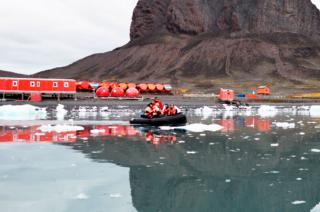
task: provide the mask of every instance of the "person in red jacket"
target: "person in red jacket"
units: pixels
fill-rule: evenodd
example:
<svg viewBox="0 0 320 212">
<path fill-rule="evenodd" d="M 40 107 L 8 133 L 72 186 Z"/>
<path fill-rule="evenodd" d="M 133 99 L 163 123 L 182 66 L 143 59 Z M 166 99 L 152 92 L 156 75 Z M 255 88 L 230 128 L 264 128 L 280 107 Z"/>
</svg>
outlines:
<svg viewBox="0 0 320 212">
<path fill-rule="evenodd" d="M 153 107 L 157 106 L 160 110 L 163 110 L 163 104 L 161 100 L 157 97 L 154 97 L 152 104 Z"/>
<path fill-rule="evenodd" d="M 151 102 L 146 108 L 144 112 L 144 116 L 148 118 L 152 118 L 154 113 L 154 111 L 152 107 L 152 106 Z"/>
</svg>

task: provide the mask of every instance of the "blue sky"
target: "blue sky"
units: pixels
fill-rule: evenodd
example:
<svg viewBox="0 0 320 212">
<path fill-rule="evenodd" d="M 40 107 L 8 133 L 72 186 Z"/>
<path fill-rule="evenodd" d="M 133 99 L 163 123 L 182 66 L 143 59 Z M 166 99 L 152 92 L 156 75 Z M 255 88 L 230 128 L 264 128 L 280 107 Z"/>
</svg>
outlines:
<svg viewBox="0 0 320 212">
<path fill-rule="evenodd" d="M 77 60 L 94 53 L 107 52 L 128 42 L 129 40 L 129 31 L 132 13 L 137 1 L 137 0 L 53 0 L 12 0 L 8 1 L 1 1 L 0 6 L 0 12 L 1 16 L 0 23 L 0 70 L 6 70 L 21 73 L 29 74 L 61 66 L 67 65 Z M 320 0 L 313 0 L 313 1 L 320 9 Z"/>
</svg>

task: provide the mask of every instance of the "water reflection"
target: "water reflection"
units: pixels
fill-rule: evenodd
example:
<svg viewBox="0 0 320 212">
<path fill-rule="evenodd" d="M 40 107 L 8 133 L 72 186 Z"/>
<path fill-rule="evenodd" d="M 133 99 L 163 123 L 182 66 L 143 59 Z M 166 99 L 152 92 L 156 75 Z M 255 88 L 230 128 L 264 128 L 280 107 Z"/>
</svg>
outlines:
<svg viewBox="0 0 320 212">
<path fill-rule="evenodd" d="M 215 117 L 211 122 L 219 124 L 224 128 L 218 132 L 212 132 L 194 133 L 174 130 L 168 131 L 162 131 L 157 128 L 149 128 L 120 125 L 106 125 L 84 126 L 83 130 L 63 132 L 39 132 L 39 126 L 25 127 L 1 127 L 0 141 L 13 141 L 34 142 L 47 141 L 62 142 L 66 146 L 83 153 L 87 157 L 98 163 L 112 163 L 122 167 L 130 167 L 130 182 L 133 205 L 139 211 L 276 211 L 308 211 L 320 202 L 320 180 L 319 153 L 310 150 L 320 150 L 320 129 L 316 127 L 319 120 L 287 117 L 262 118 L 258 116 L 238 116 L 228 117 L 224 116 L 219 118 Z M 275 121 L 288 121 L 297 123 L 297 128 L 283 130 L 274 126 Z"/>
</svg>

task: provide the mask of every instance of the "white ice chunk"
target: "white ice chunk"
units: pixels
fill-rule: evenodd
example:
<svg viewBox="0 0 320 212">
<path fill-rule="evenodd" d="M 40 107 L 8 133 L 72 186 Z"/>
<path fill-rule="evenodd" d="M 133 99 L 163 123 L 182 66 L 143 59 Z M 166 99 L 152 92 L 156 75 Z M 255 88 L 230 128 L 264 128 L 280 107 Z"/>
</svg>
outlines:
<svg viewBox="0 0 320 212">
<path fill-rule="evenodd" d="M 65 108 L 64 110 L 64 105 L 60 104 L 58 104 L 58 106 L 56 108 L 56 114 L 57 120 L 64 120 L 64 118 L 67 114 L 68 112 Z"/>
<path fill-rule="evenodd" d="M 312 149 L 309 151 L 316 153 L 320 153 L 320 149 Z"/>
<path fill-rule="evenodd" d="M 273 123 L 276 127 L 286 129 L 291 129 L 295 128 L 295 123 L 281 122 L 275 122 Z"/>
<path fill-rule="evenodd" d="M 320 203 L 319 203 L 311 209 L 310 212 L 320 212 Z"/>
<path fill-rule="evenodd" d="M 0 120 L 35 120 L 46 119 L 47 117 L 47 113 L 46 108 L 42 108 L 30 105 L 2 105 L 4 106 L 0 106 Z"/>
<path fill-rule="evenodd" d="M 297 200 L 292 202 L 293 205 L 297 205 L 306 203 L 306 201 L 302 200 Z"/>
<path fill-rule="evenodd" d="M 310 116 L 315 118 L 319 118 L 320 116 L 320 105 L 314 105 L 310 107 L 310 111 L 308 112 L 310 112 Z"/>
<path fill-rule="evenodd" d="M 184 126 L 177 127 L 173 127 L 163 126 L 159 128 L 162 130 L 166 130 L 181 129 L 186 130 L 191 132 L 200 133 L 205 131 L 209 131 L 213 132 L 218 131 L 223 129 L 223 127 L 219 125 L 215 124 L 211 124 L 209 125 L 198 123 L 194 123 L 196 124 L 192 124 Z"/>
<path fill-rule="evenodd" d="M 76 199 L 81 199 L 81 200 L 90 198 L 88 197 L 89 196 L 85 194 L 85 193 L 81 193 L 77 195 Z"/>
<path fill-rule="evenodd" d="M 278 110 L 275 106 L 265 105 L 261 105 L 258 110 L 258 114 L 262 117 L 273 117 L 277 115 Z"/>
</svg>

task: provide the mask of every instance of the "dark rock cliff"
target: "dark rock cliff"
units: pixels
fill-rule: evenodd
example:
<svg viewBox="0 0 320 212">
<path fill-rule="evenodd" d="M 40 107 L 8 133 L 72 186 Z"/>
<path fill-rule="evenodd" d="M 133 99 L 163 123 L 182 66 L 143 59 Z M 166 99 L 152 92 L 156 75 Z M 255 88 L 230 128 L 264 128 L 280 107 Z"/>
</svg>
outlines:
<svg viewBox="0 0 320 212">
<path fill-rule="evenodd" d="M 182 33 L 192 35 L 197 35 L 203 33 L 213 32 L 217 33 L 222 32 L 233 33 L 236 35 L 244 35 L 252 33 L 259 34 L 263 33 L 286 32 L 296 33 L 310 36 L 316 39 L 320 39 L 320 14 L 316 7 L 308 0 L 140 0 L 134 11 L 131 29 L 131 39 L 149 36 L 155 34 L 166 32 L 177 34 Z"/>
</svg>

